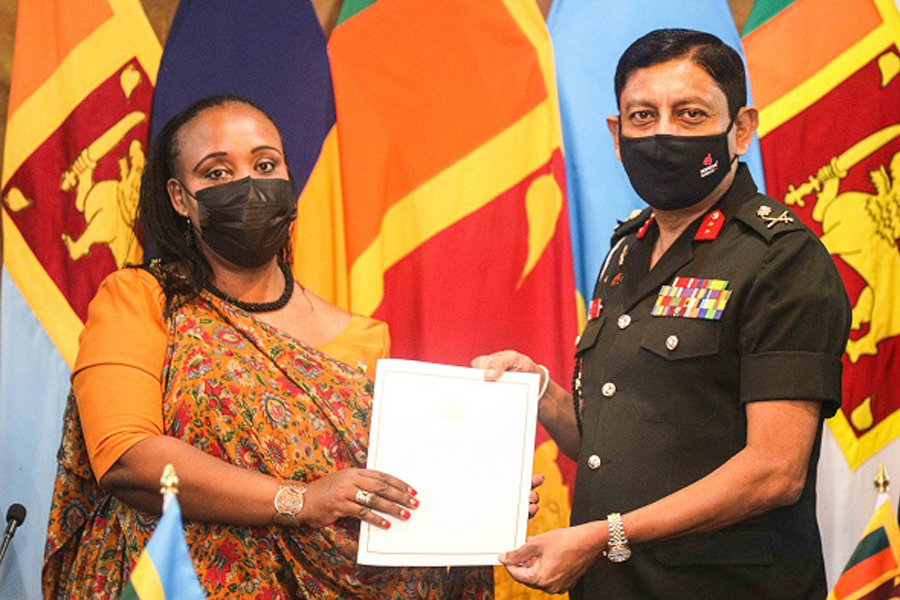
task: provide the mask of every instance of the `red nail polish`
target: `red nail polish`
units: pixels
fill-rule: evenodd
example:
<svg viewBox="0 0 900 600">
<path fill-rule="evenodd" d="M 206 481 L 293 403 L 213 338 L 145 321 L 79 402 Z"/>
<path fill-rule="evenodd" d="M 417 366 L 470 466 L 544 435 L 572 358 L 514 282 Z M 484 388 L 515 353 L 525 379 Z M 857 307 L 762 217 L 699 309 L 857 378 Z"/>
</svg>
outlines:
<svg viewBox="0 0 900 600">
<path fill-rule="evenodd" d="M 383 521 L 383 528 L 386 529 L 390 529 L 391 525 L 392 524 L 388 521 Z"/>
<path fill-rule="evenodd" d="M 418 507 L 420 503 L 419 502 L 417 499 L 413 498 L 410 501 L 411 506 L 416 507 Z"/>
<path fill-rule="evenodd" d="M 407 511 L 403 510 L 402 512 L 401 510 L 401 517 L 405 520 L 409 519 L 410 515 L 411 514 Z"/>
<path fill-rule="evenodd" d="M 409 486 L 408 490 L 410 494 L 414 496 L 417 495 L 417 491 L 414 489 L 410 487 Z"/>
</svg>

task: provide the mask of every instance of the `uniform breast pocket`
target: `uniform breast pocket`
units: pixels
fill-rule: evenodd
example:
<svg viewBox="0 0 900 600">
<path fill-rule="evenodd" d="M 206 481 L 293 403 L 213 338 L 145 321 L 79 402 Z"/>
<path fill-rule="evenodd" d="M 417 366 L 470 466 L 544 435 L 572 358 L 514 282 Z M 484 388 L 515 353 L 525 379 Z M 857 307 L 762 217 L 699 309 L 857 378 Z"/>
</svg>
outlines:
<svg viewBox="0 0 900 600">
<path fill-rule="evenodd" d="M 642 419 L 652 422 L 693 425 L 705 424 L 713 418 L 720 407 L 721 398 L 710 390 L 715 389 L 722 372 L 720 350 L 721 322 L 717 321 L 669 317 L 651 318 L 642 334 L 639 362 L 640 377 L 635 379 L 635 389 L 628 396 Z"/>
<path fill-rule="evenodd" d="M 652 318 L 645 331 L 641 341 L 642 348 L 668 361 L 678 361 L 718 354 L 721 326 L 721 321 L 682 318 L 676 317 Z"/>
<path fill-rule="evenodd" d="M 590 320 L 579 337 L 576 346 L 576 356 L 580 356 L 595 345 L 601 330 L 605 321 L 605 317 L 601 317 Z"/>
</svg>

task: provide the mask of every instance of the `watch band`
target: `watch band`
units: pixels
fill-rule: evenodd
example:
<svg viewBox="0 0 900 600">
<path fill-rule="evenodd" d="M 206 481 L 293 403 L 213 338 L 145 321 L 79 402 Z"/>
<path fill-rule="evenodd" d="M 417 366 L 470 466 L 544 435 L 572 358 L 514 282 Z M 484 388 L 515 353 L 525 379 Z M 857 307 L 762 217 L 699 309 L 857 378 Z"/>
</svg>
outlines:
<svg viewBox="0 0 900 600">
<path fill-rule="evenodd" d="M 607 557 L 611 562 L 618 563 L 624 562 L 630 558 L 632 553 L 626 536 L 623 522 L 620 513 L 610 513 L 607 518 L 609 533 L 609 539 L 605 553 Z"/>
<path fill-rule="evenodd" d="M 290 526 L 294 527 L 300 524 L 297 516 L 303 507 L 307 485 L 303 482 L 283 480 L 274 498 L 275 515 L 273 518 L 273 522 L 279 525 Z"/>
</svg>

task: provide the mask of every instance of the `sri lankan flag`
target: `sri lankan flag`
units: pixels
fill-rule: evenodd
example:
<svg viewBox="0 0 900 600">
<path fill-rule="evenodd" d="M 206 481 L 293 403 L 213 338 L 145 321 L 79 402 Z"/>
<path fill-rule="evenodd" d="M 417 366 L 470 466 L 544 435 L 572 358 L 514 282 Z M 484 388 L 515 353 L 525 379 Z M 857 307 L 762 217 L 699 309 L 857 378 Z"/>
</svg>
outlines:
<svg viewBox="0 0 900 600">
<path fill-rule="evenodd" d="M 147 122 L 161 48 L 138 0 L 30 0 L 19 2 L 0 195 L 3 248 L 2 323 L 2 351 L 0 363 L 0 502 L 18 501 L 45 513 L 25 522 L 24 544 L 15 548 L 28 595 L 37 597 L 43 543 L 55 468 L 55 453 L 69 374 L 88 305 L 100 280 L 109 272 L 142 256 L 131 229 L 146 149 Z"/>
<path fill-rule="evenodd" d="M 897 597 L 899 591 L 896 579 L 900 577 L 900 531 L 896 517 L 886 493 L 879 496 L 878 505 L 858 544 L 829 595 L 827 600 L 889 600 Z"/>
<path fill-rule="evenodd" d="M 135 565 L 128 582 L 119 600 L 201 600 L 205 598 L 205 594 L 199 582 L 191 560 L 184 535 L 180 507 L 175 494 L 166 494 L 164 502 L 164 510 L 154 532 Z"/>
<path fill-rule="evenodd" d="M 296 254 L 300 279 L 315 291 L 356 312 L 389 322 L 394 356 L 465 365 L 476 355 L 514 347 L 549 367 L 557 382 L 570 380 L 576 323 L 574 282 L 568 228 L 561 133 L 551 45 L 542 16 L 534 0 L 383 0 L 348 4 L 328 43 L 337 119 L 300 201 Z M 542 490 L 542 509 L 532 525 L 536 531 L 567 526 L 572 465 L 562 460 L 546 434 L 540 431 L 535 470 L 549 476 Z M 503 583 L 497 597 L 509 597 Z"/>
<path fill-rule="evenodd" d="M 853 307 L 851 338 L 844 357 L 843 408 L 829 421 L 822 448 L 818 483 L 819 511 L 827 569 L 834 580 L 868 514 L 858 511 L 856 499 L 869 490 L 876 466 L 875 456 L 888 465 L 900 459 L 900 385 L 900 301 L 896 293 L 900 286 L 900 86 L 900 18 L 893 0 L 758 0 L 742 37 L 755 101 L 760 110 L 760 138 L 768 194 L 785 201 L 821 239 L 839 269 Z"/>
</svg>

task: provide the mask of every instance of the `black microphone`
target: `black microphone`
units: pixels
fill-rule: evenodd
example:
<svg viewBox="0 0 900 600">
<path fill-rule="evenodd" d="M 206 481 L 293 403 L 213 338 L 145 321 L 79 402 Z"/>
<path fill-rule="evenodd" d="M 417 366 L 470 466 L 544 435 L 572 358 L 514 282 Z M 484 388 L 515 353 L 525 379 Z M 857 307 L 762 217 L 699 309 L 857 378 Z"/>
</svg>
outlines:
<svg viewBox="0 0 900 600">
<path fill-rule="evenodd" d="M 24 506 L 15 502 L 9 508 L 6 515 L 7 525 L 2 545 L 0 545 L 0 564 L 1 564 L 11 540 L 17 528 L 24 522 L 26 515 L 26 510 Z"/>
</svg>

